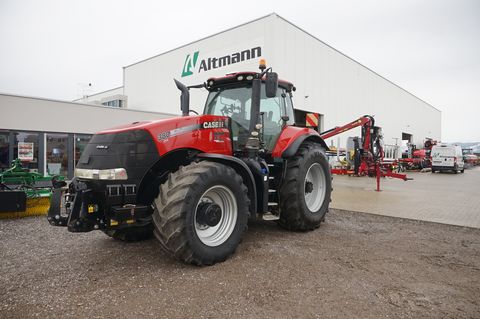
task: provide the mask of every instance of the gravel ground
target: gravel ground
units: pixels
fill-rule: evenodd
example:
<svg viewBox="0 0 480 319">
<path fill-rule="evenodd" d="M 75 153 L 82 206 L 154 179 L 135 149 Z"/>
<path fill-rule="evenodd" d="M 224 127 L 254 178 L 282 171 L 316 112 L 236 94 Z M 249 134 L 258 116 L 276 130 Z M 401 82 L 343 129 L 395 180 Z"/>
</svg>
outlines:
<svg viewBox="0 0 480 319">
<path fill-rule="evenodd" d="M 63 228 L 50 227 L 44 218 L 27 218 L 19 220 L 0 220 L 0 318 L 50 317 L 67 318 L 137 318 L 142 317 L 165 318 L 371 318 L 480 318 L 480 230 L 359 213 L 332 210 L 320 229 L 307 233 L 297 233 L 285 231 L 270 223 L 252 224 L 235 255 L 224 263 L 202 268 L 181 264 L 165 254 L 154 239 L 139 243 L 123 243 L 108 238 L 101 232 L 78 234 L 69 233 Z"/>
</svg>

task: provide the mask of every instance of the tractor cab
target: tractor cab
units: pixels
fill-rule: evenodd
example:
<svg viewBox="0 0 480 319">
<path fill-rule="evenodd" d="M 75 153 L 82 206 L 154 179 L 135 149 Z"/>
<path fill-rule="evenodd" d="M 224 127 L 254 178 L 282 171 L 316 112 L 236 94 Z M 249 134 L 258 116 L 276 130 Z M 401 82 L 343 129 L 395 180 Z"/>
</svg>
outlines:
<svg viewBox="0 0 480 319">
<path fill-rule="evenodd" d="M 254 157 L 259 153 L 272 154 L 276 146 L 277 142 L 285 127 L 294 125 L 294 111 L 292 101 L 292 91 L 296 90 L 292 83 L 278 79 L 278 75 L 271 68 L 267 68 L 265 60 L 261 59 L 259 65 L 260 72 L 241 72 L 229 74 L 224 77 L 210 78 L 204 83 L 199 85 L 186 86 L 175 79 L 176 86 L 181 92 L 181 108 L 183 116 L 189 116 L 190 111 L 189 104 L 189 88 L 205 88 L 209 91 L 204 110 L 204 115 L 224 116 L 229 118 L 233 152 L 237 156 L 242 156 L 242 153 L 249 153 L 249 157 Z"/>
<path fill-rule="evenodd" d="M 253 80 L 260 75 L 257 73 L 248 72 L 244 73 L 234 73 L 221 78 L 209 78 L 206 84 L 209 94 L 205 105 L 204 114 L 227 116 L 231 119 L 231 127 L 234 153 L 244 149 L 250 136 L 250 130 L 252 121 L 261 125 L 259 131 L 260 139 L 262 142 L 262 147 L 267 153 L 271 153 L 284 126 L 294 124 L 294 115 L 291 97 L 291 93 L 294 88 L 293 84 L 285 81 L 278 81 L 276 89 L 267 96 L 266 88 L 268 79 L 264 76 L 260 81 L 260 93 L 258 118 L 255 122 L 251 115 L 256 113 L 254 109 L 252 113 L 253 82 Z"/>
</svg>

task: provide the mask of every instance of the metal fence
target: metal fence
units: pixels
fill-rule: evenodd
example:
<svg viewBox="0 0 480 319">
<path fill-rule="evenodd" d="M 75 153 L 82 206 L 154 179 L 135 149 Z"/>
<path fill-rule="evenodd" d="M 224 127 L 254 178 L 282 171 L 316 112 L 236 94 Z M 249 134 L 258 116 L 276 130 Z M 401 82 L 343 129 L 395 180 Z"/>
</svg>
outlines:
<svg viewBox="0 0 480 319">
<path fill-rule="evenodd" d="M 384 159 L 389 160 L 395 160 L 401 157 L 399 155 L 399 146 L 397 145 L 391 145 L 385 144 L 384 147 Z"/>
</svg>

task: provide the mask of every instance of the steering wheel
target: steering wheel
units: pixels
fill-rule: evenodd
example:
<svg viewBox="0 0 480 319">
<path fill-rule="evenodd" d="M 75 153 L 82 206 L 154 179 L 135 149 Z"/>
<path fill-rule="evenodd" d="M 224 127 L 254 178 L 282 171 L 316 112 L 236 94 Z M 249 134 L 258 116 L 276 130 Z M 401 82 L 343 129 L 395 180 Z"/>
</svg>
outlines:
<svg viewBox="0 0 480 319">
<path fill-rule="evenodd" d="M 197 111 L 193 110 L 189 110 L 189 114 L 191 112 L 197 115 L 199 115 L 199 113 Z"/>
</svg>

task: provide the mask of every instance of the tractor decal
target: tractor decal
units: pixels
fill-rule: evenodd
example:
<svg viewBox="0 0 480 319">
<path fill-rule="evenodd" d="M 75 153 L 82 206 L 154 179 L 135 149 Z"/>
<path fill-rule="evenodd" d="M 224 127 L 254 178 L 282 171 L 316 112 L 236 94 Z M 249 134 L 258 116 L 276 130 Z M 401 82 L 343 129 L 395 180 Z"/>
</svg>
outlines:
<svg viewBox="0 0 480 319">
<path fill-rule="evenodd" d="M 172 130 L 159 133 L 157 137 L 159 141 L 165 140 L 171 137 L 172 137 L 189 132 L 202 128 L 201 124 L 194 124 L 192 125 L 186 126 L 178 128 Z"/>
<path fill-rule="evenodd" d="M 228 128 L 228 119 L 223 121 L 207 121 L 200 124 L 195 124 L 182 127 L 167 131 L 162 132 L 157 135 L 157 139 L 160 141 L 164 141 L 171 137 L 177 136 L 183 134 L 193 131 L 203 129 L 223 129 Z"/>
</svg>

